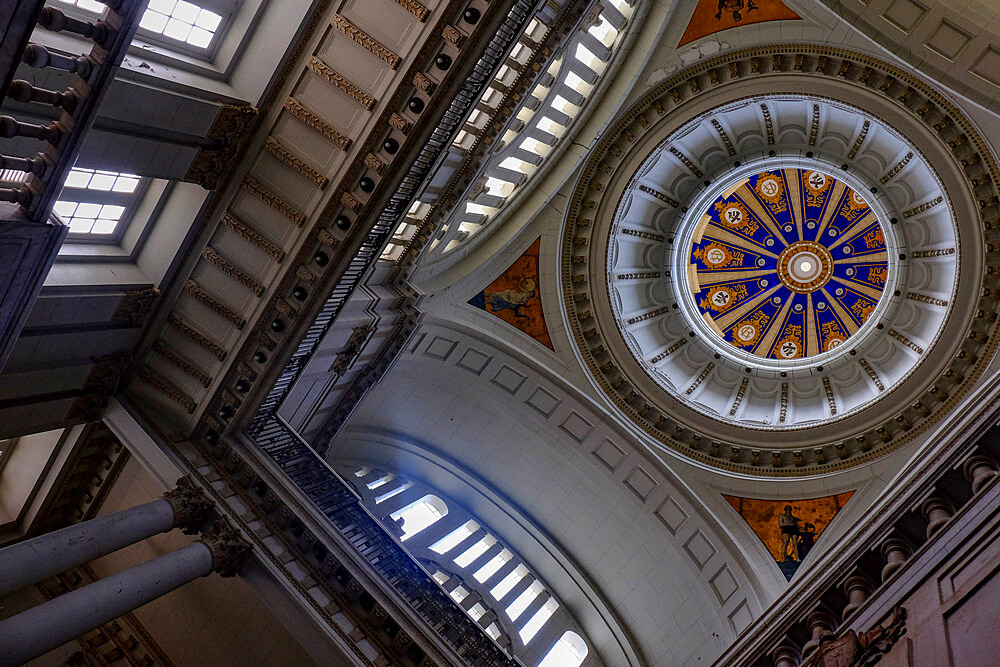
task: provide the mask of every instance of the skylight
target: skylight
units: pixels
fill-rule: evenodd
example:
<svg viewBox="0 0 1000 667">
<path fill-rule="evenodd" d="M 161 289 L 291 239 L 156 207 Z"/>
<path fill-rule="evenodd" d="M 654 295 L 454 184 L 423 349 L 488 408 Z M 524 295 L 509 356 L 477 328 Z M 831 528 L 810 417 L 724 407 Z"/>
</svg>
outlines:
<svg viewBox="0 0 1000 667">
<path fill-rule="evenodd" d="M 422 498 L 391 514 L 391 519 L 403 519 L 403 534 L 399 540 L 404 541 L 423 530 L 447 514 L 447 508 L 441 499 L 433 495 L 427 495 Z"/>
<path fill-rule="evenodd" d="M 69 233 L 76 235 L 88 235 L 99 238 L 109 238 L 118 231 L 120 222 L 125 218 L 129 206 L 134 202 L 141 180 L 137 175 L 119 172 L 74 167 L 66 177 L 63 189 L 53 209 L 69 226 Z"/>
<path fill-rule="evenodd" d="M 208 48 L 222 20 L 222 16 L 184 0 L 150 0 L 148 7 L 140 23 L 140 28 L 200 48 Z"/>
</svg>

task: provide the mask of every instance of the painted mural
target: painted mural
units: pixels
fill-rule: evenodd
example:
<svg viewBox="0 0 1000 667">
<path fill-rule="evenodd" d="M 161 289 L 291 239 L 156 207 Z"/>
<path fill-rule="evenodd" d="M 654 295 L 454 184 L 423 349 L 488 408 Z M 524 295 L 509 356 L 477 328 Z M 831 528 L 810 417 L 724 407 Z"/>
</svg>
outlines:
<svg viewBox="0 0 1000 667">
<path fill-rule="evenodd" d="M 719 31 L 739 26 L 777 20 L 793 20 L 801 18 L 779 0 L 699 0 L 691 19 L 678 47 Z"/>
<path fill-rule="evenodd" d="M 469 300 L 470 304 L 492 314 L 517 328 L 549 348 L 553 348 L 544 318 L 541 301 L 538 273 L 540 242 L 540 237 L 505 271 L 484 289 Z"/>
<path fill-rule="evenodd" d="M 831 496 L 799 500 L 774 500 L 745 498 L 721 494 L 744 519 L 769 551 L 787 580 L 791 579 L 801 563 L 807 556 L 819 536 L 855 492 L 851 491 Z"/>
</svg>

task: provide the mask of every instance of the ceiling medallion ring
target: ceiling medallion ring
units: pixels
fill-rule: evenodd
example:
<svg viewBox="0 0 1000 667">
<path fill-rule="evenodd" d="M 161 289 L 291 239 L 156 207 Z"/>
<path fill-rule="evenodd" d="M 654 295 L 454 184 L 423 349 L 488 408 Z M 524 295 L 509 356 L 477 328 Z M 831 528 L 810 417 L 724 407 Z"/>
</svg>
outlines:
<svg viewBox="0 0 1000 667">
<path fill-rule="evenodd" d="M 570 199 L 562 245 L 561 283 L 570 329 L 587 368 L 613 404 L 652 437 L 689 458 L 713 467 L 752 475 L 779 476 L 813 475 L 853 466 L 889 452 L 937 423 L 961 399 L 997 348 L 996 310 L 1000 296 L 1000 270 L 982 270 L 982 262 L 1000 264 L 983 253 L 982 228 L 1000 228 L 995 202 L 1000 171 L 982 139 L 962 112 L 917 78 L 875 58 L 835 48 L 804 45 L 783 45 L 748 49 L 701 62 L 656 87 L 620 118 L 594 149 Z M 708 424 L 649 391 L 633 362 L 613 350 L 623 345 L 606 326 L 603 284 L 587 266 L 610 252 L 595 234 L 609 227 L 599 219 L 621 192 L 615 181 L 623 164 L 635 165 L 633 146 L 651 146 L 643 135 L 692 99 L 715 100 L 714 90 L 735 83 L 749 84 L 757 91 L 775 89 L 775 74 L 796 75 L 813 87 L 816 100 L 832 96 L 855 108 L 891 107 L 902 111 L 906 136 L 921 136 L 921 150 L 942 172 L 946 189 L 939 195 L 907 206 L 896 218 L 917 235 L 913 253 L 921 275 L 940 261 L 955 266 L 955 286 L 937 296 L 902 291 L 905 307 L 945 318 L 941 331 L 924 342 L 888 330 L 880 337 L 919 356 L 933 348 L 935 360 L 913 377 L 905 377 L 906 394 L 879 410 L 880 423 L 862 421 L 864 431 L 841 439 L 799 437 L 742 443 L 702 430 Z M 925 217 L 951 215 L 960 236 L 951 247 L 933 247 Z M 699 336 L 683 333 L 649 361 L 669 358 L 697 346 Z M 870 142 L 858 122 L 842 151 L 849 160 L 863 143 L 859 160 Z M 677 209 L 689 199 L 665 188 L 647 194 Z M 668 300 L 665 310 L 630 313 L 627 319 L 656 325 L 671 308 Z M 742 411 L 750 400 L 738 378 L 730 413 Z M 699 382 L 717 372 L 710 364 L 681 391 L 700 392 Z M 869 167 L 868 176 L 889 190 L 899 169 L 887 171 L 881 180 Z M 876 363 L 855 365 L 866 370 L 873 384 L 879 382 Z M 695 152 L 687 162 L 704 169 L 707 154 Z M 979 294 L 978 300 L 956 299 L 956 294 Z M 931 384 L 927 368 L 943 373 Z M 663 296 L 655 283 L 642 289 Z M 837 406 L 827 385 L 831 411 Z M 706 107 L 698 102 L 684 109 Z M 640 274 L 622 272 L 623 279 Z M 911 162 L 901 177 L 914 168 Z"/>
<path fill-rule="evenodd" d="M 687 284 L 677 302 L 701 336 L 717 342 L 716 352 L 742 366 L 762 371 L 779 371 L 816 367 L 861 346 L 892 309 L 897 284 L 904 278 L 905 267 L 893 259 L 905 253 L 905 245 L 888 222 L 892 216 L 881 201 L 861 195 L 873 185 L 842 169 L 836 176 L 834 163 L 822 157 L 803 158 L 797 151 L 747 161 L 697 196 L 678 225 L 679 235 L 672 244 L 671 270 Z M 767 294 L 767 300 L 744 316 L 728 322 L 724 332 L 719 325 L 745 304 Z M 778 315 L 785 318 L 784 335 L 768 340 L 765 329 Z M 794 186 L 803 194 L 794 205 L 787 201 L 786 190 Z M 843 313 L 852 310 L 863 319 L 854 321 Z M 852 346 L 840 348 L 849 338 Z"/>
</svg>

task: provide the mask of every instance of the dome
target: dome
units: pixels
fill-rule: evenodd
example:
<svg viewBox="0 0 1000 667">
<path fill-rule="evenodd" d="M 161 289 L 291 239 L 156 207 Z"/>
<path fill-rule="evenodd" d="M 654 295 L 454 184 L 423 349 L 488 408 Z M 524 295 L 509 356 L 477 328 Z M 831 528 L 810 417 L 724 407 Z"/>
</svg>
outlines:
<svg viewBox="0 0 1000 667">
<path fill-rule="evenodd" d="M 579 352 L 598 386 L 621 413 L 660 443 L 691 458 L 720 467 L 759 474 L 809 474 L 857 464 L 899 446 L 932 424 L 949 398 L 960 395 L 983 366 L 977 349 L 993 339 L 992 308 L 957 295 L 983 295 L 984 231 L 966 172 L 949 144 L 928 131 L 927 118 L 897 100 L 898 73 L 887 64 L 878 89 L 835 73 L 857 73 L 853 54 L 809 54 L 806 47 L 774 47 L 767 55 L 745 52 L 701 64 L 665 82 L 637 102 L 601 139 L 578 183 L 563 235 L 563 276 L 566 305 Z M 929 104 L 942 101 L 914 79 L 903 90 L 920 90 Z M 941 104 L 940 111 L 973 129 L 957 110 Z M 869 82 L 877 69 L 867 64 Z"/>
</svg>

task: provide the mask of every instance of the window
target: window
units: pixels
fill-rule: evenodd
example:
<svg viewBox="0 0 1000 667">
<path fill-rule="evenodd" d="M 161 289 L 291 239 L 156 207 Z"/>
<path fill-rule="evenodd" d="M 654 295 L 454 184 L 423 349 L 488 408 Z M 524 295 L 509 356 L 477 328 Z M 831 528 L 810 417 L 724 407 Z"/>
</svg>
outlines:
<svg viewBox="0 0 1000 667">
<path fill-rule="evenodd" d="M 66 177 L 63 188 L 53 210 L 69 225 L 69 234 L 79 239 L 102 240 L 114 240 L 115 235 L 123 229 L 128 214 L 141 197 L 142 179 L 137 175 L 110 171 L 87 169 L 74 167 Z"/>
<path fill-rule="evenodd" d="M 520 564 L 512 571 L 491 590 L 491 595 L 497 600 L 503 599 L 514 587 L 522 579 L 527 575 L 528 571 L 524 565 Z"/>
<path fill-rule="evenodd" d="M 403 534 L 400 540 L 404 541 L 423 530 L 447 514 L 447 507 L 441 499 L 433 495 L 426 495 L 420 499 L 391 514 L 391 518 L 396 520 L 403 519 Z"/>
<path fill-rule="evenodd" d="M 479 525 L 474 521 L 470 520 L 460 527 L 431 546 L 431 550 L 442 555 L 447 553 L 479 529 Z"/>
<path fill-rule="evenodd" d="M 507 607 L 506 612 L 509 618 L 514 622 L 526 610 L 531 603 L 543 590 L 541 583 L 536 580 L 533 582 Z"/>
<path fill-rule="evenodd" d="M 484 553 L 498 541 L 491 536 L 487 535 L 453 560 L 460 567 L 467 567 Z"/>
<path fill-rule="evenodd" d="M 220 29 L 228 12 L 222 10 L 214 11 L 185 0 L 149 0 L 149 4 L 140 21 L 138 37 L 166 38 L 166 41 L 183 44 L 201 52 L 208 51 L 220 33 Z M 57 0 L 61 4 L 73 7 L 89 15 L 105 15 L 107 7 L 103 3 L 95 0 Z M 210 4 L 226 6 L 232 4 L 223 0 L 210 0 Z"/>
<path fill-rule="evenodd" d="M 589 651 L 585 642 L 578 634 L 572 631 L 566 631 L 540 662 L 538 667 L 578 667 L 588 655 Z"/>
<path fill-rule="evenodd" d="M 481 583 L 483 583 L 489 579 L 512 558 L 512 554 L 508 549 L 503 549 L 500 553 L 495 556 L 478 570 L 474 574 L 475 579 Z"/>
<path fill-rule="evenodd" d="M 150 0 L 148 7 L 140 23 L 140 28 L 199 48 L 208 48 L 222 20 L 223 16 L 183 0 Z"/>
<path fill-rule="evenodd" d="M 557 609 L 559 605 L 554 598 L 549 598 L 538 610 L 520 630 L 519 635 L 523 643 L 527 645 Z"/>
</svg>

